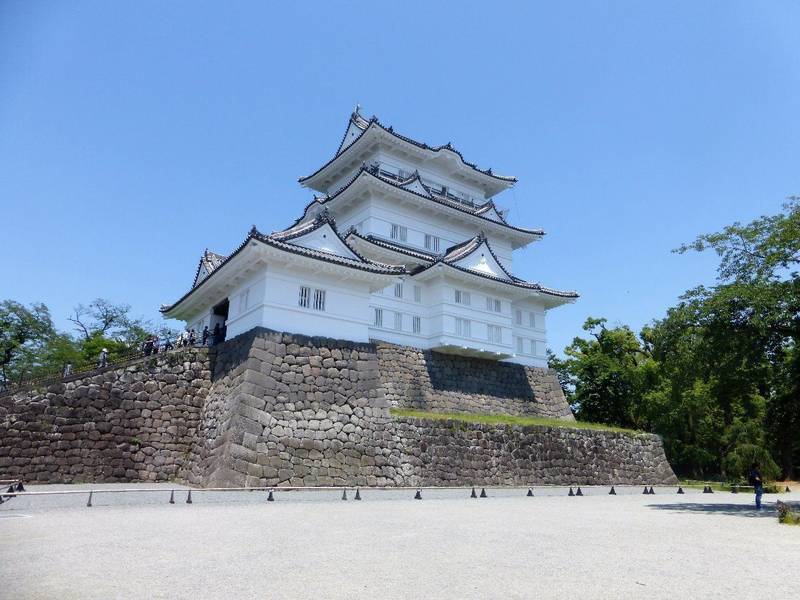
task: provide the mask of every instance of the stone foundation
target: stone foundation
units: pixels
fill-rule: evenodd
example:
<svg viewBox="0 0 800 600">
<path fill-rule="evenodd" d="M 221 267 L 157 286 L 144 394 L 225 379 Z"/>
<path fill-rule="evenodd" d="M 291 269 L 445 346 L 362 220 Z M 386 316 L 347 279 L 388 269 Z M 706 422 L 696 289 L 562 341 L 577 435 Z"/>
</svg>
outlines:
<svg viewBox="0 0 800 600">
<path fill-rule="evenodd" d="M 483 359 L 451 355 L 382 343 L 377 343 L 377 351 L 382 391 L 392 406 L 436 412 L 466 412 L 536 416 L 575 420 L 555 374 L 552 370 Z"/>
<path fill-rule="evenodd" d="M 635 483 L 659 484 L 676 482 L 658 436 L 554 427 L 491 426 L 450 421 L 390 417 L 389 404 L 436 411 L 512 413 L 573 418 L 553 374 L 544 370 L 436 354 L 384 344 L 359 344 L 321 338 L 311 338 L 255 329 L 213 349 L 171 353 L 48 388 L 0 398 L 0 477 L 17 477 L 31 481 L 147 481 L 172 478 L 203 486 L 354 485 L 358 486 Z"/>
<path fill-rule="evenodd" d="M 185 469 L 192 442 L 198 436 L 205 399 L 211 387 L 208 352 L 204 350 L 186 350 L 144 359 L 125 367 L 108 369 L 88 375 L 80 375 L 41 390 L 0 397 L 0 478 L 20 478 L 26 481 L 51 482 L 92 482 L 151 481 L 179 478 Z"/>
</svg>

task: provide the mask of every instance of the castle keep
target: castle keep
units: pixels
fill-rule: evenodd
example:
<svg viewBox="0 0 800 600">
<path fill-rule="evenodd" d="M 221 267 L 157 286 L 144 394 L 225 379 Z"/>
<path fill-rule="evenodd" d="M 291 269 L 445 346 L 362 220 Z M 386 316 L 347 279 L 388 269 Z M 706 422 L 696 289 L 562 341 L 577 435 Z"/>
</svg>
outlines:
<svg viewBox="0 0 800 600">
<path fill-rule="evenodd" d="M 655 434 L 583 429 L 575 421 L 554 373 L 546 368 L 546 313 L 578 296 L 573 292 L 559 291 L 513 276 L 512 252 L 542 238 L 544 231 L 513 226 L 492 198 L 517 180 L 475 167 L 450 145 L 431 147 L 399 134 L 374 118 L 366 120 L 355 110 L 333 159 L 300 182 L 319 193 L 290 228 L 266 235 L 254 227 L 239 247 L 227 256 L 205 251 L 189 292 L 161 311 L 196 330 L 226 328 L 227 342 L 164 353 L 94 373 L 71 376 L 46 388 L 0 396 L 0 474 L 42 482 L 179 480 L 203 486 L 356 486 L 597 484 L 663 484 L 677 481 L 665 458 L 661 441 Z M 563 421 L 555 426 L 486 425 L 461 421 L 392 416 L 391 407 L 438 413 L 481 413 L 545 417 Z"/>
<path fill-rule="evenodd" d="M 206 251 L 200 260 L 191 290 L 173 304 L 161 308 L 165 316 L 182 320 L 197 331 L 225 325 L 229 338 L 257 327 L 359 342 L 379 340 L 426 350 L 546 367 L 546 312 L 578 297 L 576 293 L 556 290 L 513 276 L 513 252 L 543 238 L 544 231 L 511 225 L 493 197 L 514 185 L 516 179 L 477 168 L 450 145 L 432 147 L 397 133 L 374 117 L 366 120 L 356 111 L 351 115 L 343 138 L 333 158 L 309 176 L 300 179 L 301 184 L 319 193 L 290 228 L 266 235 L 254 227 L 239 247 L 228 256 Z"/>
</svg>

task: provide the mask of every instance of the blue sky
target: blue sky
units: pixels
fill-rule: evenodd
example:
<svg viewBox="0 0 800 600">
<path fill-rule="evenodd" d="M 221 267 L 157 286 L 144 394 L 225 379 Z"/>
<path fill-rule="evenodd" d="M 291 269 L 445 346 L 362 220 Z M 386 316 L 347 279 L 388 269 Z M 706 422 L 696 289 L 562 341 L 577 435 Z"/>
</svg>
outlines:
<svg viewBox="0 0 800 600">
<path fill-rule="evenodd" d="M 671 249 L 701 233 L 778 210 L 787 195 L 800 193 L 800 45 L 797 40 L 800 5 L 794 2 L 405 2 L 401 3 L 181 2 L 47 2 L 6 0 L 0 3 L 0 212 L 3 255 L 0 298 L 45 302 L 62 328 L 73 305 L 100 297 L 132 304 L 134 314 L 157 320 L 159 304 L 175 300 L 189 288 L 204 247 L 226 253 L 238 246 L 253 223 L 266 232 L 290 225 L 312 194 L 296 183 L 333 155 L 355 102 L 402 133 L 435 145 L 451 141 L 470 161 L 519 178 L 518 186 L 496 198 L 514 223 L 546 229 L 547 238 L 515 256 L 516 275 L 583 294 L 578 303 L 549 313 L 550 346 L 559 352 L 578 333 L 586 316 L 600 316 L 637 328 L 662 315 L 685 289 L 714 280 L 713 256 L 671 254 Z"/>
</svg>

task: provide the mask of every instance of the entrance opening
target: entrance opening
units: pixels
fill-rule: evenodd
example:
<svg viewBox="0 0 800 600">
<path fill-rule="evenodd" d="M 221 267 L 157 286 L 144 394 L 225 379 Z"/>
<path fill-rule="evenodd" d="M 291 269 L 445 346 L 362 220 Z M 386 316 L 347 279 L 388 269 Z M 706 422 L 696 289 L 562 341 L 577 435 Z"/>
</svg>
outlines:
<svg viewBox="0 0 800 600">
<path fill-rule="evenodd" d="M 229 309 L 229 301 L 226 297 L 226 299 L 213 307 L 210 319 L 210 325 L 209 327 L 214 336 L 213 343 L 216 344 L 225 340 L 226 336 L 226 321 L 228 317 Z"/>
</svg>

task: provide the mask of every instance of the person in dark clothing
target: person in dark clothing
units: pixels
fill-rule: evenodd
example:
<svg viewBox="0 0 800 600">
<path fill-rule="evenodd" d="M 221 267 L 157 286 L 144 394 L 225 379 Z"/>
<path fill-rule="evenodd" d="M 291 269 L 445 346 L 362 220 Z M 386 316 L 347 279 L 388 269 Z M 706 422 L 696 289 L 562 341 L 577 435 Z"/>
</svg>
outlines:
<svg viewBox="0 0 800 600">
<path fill-rule="evenodd" d="M 209 336 L 210 334 L 208 326 L 206 325 L 203 330 L 202 333 L 202 345 L 205 346 L 207 345 Z"/>
<path fill-rule="evenodd" d="M 755 495 L 755 505 L 757 510 L 762 509 L 761 499 L 764 492 L 763 483 L 763 479 L 759 469 L 759 463 L 753 463 L 748 476 L 749 484 L 754 487 Z"/>
<path fill-rule="evenodd" d="M 216 323 L 213 330 L 213 334 L 212 345 L 214 345 L 220 342 L 221 340 L 221 336 L 220 327 L 219 323 Z"/>
<path fill-rule="evenodd" d="M 189 330 L 189 346 L 191 347 L 195 345 L 196 341 L 196 334 L 194 329 Z"/>
<path fill-rule="evenodd" d="M 152 353 L 153 348 L 153 344 L 152 337 L 148 336 L 143 345 L 143 349 L 145 357 L 146 356 L 150 356 Z"/>
</svg>

